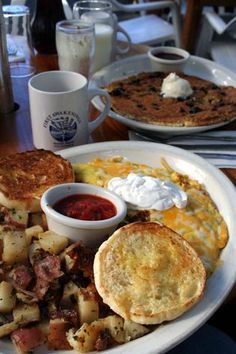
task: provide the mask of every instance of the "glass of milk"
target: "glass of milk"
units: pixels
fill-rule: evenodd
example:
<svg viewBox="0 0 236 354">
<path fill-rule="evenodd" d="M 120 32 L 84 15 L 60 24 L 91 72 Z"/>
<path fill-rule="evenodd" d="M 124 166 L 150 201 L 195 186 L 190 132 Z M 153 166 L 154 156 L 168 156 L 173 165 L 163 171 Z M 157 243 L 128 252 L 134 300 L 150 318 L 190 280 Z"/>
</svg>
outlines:
<svg viewBox="0 0 236 354">
<path fill-rule="evenodd" d="M 95 32 L 94 25 L 90 20 L 90 22 L 79 19 L 74 20 L 65 20 L 57 23 L 56 28 L 56 44 L 58 56 L 58 62 L 60 70 L 77 72 L 89 78 L 93 70 L 92 66 L 94 58 L 95 52 Z"/>
<path fill-rule="evenodd" d="M 111 3 L 107 1 L 97 0 L 82 0 L 74 4 L 73 11 L 73 16 L 89 23 L 90 22 L 94 23 L 95 27 L 95 55 L 93 63 L 93 73 L 105 66 L 111 62 L 113 50 L 114 30 L 114 22 L 112 12 L 112 7 Z"/>
</svg>

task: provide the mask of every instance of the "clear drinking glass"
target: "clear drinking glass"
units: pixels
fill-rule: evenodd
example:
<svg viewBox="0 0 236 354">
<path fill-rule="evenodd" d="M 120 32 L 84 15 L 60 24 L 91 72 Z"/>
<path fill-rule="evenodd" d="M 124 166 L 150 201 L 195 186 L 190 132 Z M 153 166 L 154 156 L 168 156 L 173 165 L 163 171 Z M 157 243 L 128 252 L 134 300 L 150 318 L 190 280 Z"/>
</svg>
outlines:
<svg viewBox="0 0 236 354">
<path fill-rule="evenodd" d="M 94 56 L 95 50 L 95 34 L 94 25 L 92 22 L 88 22 L 78 19 L 74 20 L 68 20 L 62 21 L 57 23 L 56 28 L 56 44 L 58 56 L 58 61 L 60 70 L 73 71 L 81 74 L 89 78 L 92 71 L 92 64 Z"/>
<path fill-rule="evenodd" d="M 107 1 L 97 0 L 83 0 L 75 3 L 73 9 L 73 15 L 75 18 L 79 18 L 88 22 L 92 21 L 95 25 L 95 35 L 96 39 L 95 56 L 93 66 L 93 73 L 111 62 L 112 55 L 113 51 L 114 33 L 114 23 L 112 11 L 112 7 L 111 3 Z"/>
<path fill-rule="evenodd" d="M 32 45 L 31 35 L 30 30 L 30 20 L 29 7 L 22 5 L 8 5 L 3 7 L 3 13 L 5 22 L 6 30 L 7 45 L 8 57 L 10 68 L 11 76 L 17 78 L 23 77 L 23 78 L 32 76 L 35 72 L 34 57 L 34 51 Z"/>
</svg>

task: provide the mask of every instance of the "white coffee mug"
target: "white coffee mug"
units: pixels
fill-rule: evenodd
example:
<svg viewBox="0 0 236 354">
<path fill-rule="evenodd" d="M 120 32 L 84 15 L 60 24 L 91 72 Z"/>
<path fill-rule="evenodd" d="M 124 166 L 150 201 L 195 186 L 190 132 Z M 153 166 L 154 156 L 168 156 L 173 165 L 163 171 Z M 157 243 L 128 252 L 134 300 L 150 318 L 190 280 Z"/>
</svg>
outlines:
<svg viewBox="0 0 236 354">
<path fill-rule="evenodd" d="M 39 74 L 30 79 L 28 86 L 29 88 L 29 98 L 33 139 L 34 147 L 41 148 L 53 151 L 88 143 L 90 133 L 100 125 L 110 110 L 110 99 L 109 95 L 105 90 L 88 88 L 88 80 L 82 75 L 74 72 L 66 71 L 47 71 Z M 98 95 L 104 96 L 106 102 L 104 110 L 94 121 L 89 122 L 88 118 L 89 114 L 89 103 L 93 97 Z"/>
</svg>

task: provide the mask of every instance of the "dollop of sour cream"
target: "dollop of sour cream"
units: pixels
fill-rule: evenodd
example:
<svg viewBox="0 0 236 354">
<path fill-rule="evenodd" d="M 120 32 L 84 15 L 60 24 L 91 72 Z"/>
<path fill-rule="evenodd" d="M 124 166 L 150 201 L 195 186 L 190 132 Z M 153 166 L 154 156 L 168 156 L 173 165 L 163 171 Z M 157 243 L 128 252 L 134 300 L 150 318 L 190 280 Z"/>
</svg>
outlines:
<svg viewBox="0 0 236 354">
<path fill-rule="evenodd" d="M 170 73 L 163 81 L 161 89 L 161 93 L 163 97 L 180 98 L 186 98 L 191 95 L 193 91 L 189 82 L 186 80 L 180 77 L 174 73 Z"/>
<path fill-rule="evenodd" d="M 132 209 L 148 209 L 165 210 L 170 208 L 175 205 L 178 208 L 182 208 L 186 207 L 187 203 L 187 194 L 183 191 L 177 186 L 173 183 L 169 181 L 163 181 L 153 177 L 149 176 L 144 176 L 138 175 L 134 173 L 130 173 L 126 178 L 115 177 L 111 179 L 108 183 L 108 189 L 114 192 L 120 196 L 128 205 Z"/>
</svg>

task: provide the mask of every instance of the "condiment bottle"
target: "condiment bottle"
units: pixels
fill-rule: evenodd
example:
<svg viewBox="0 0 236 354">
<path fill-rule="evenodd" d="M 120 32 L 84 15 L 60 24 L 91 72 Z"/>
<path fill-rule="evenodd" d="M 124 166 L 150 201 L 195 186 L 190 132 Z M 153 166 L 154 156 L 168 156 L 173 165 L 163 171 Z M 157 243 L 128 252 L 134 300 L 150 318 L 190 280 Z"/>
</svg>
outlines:
<svg viewBox="0 0 236 354">
<path fill-rule="evenodd" d="M 33 47 L 41 54 L 55 54 L 56 50 L 55 31 L 56 23 L 66 18 L 65 17 L 63 6 L 61 0 L 36 0 L 35 12 L 31 22 L 31 30 Z"/>
<path fill-rule="evenodd" d="M 12 85 L 8 60 L 7 46 L 6 39 L 6 32 L 4 18 L 2 10 L 2 1 L 0 0 L 0 103 L 0 114 L 6 114 L 14 110 L 14 103 L 13 96 Z"/>
</svg>

